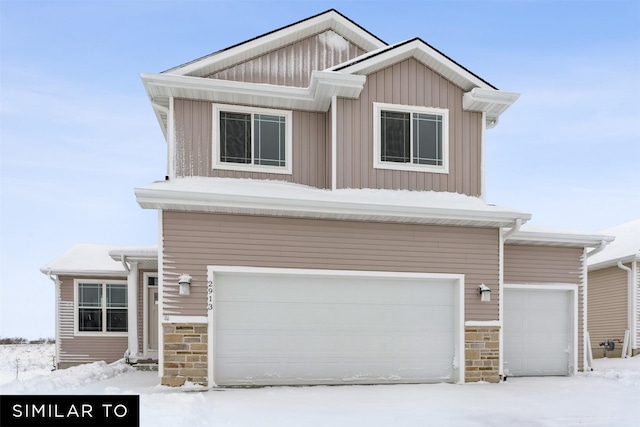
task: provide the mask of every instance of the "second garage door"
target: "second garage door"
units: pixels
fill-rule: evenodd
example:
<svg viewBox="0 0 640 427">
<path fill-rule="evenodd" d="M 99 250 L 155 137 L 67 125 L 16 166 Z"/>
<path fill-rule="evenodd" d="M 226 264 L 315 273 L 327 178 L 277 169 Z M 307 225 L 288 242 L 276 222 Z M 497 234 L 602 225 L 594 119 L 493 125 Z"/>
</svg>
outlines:
<svg viewBox="0 0 640 427">
<path fill-rule="evenodd" d="M 459 380 L 460 342 L 461 279 L 434 278 L 405 275 L 380 277 L 375 274 L 306 273 L 302 271 L 275 272 L 265 271 L 256 272 L 213 272 L 215 301 L 212 319 L 214 363 L 214 382 L 219 385 L 253 385 L 454 382 Z"/>
<path fill-rule="evenodd" d="M 575 353 L 574 291 L 568 289 L 547 287 L 534 288 L 520 287 L 505 288 L 504 301 L 504 373 L 509 376 L 527 376 L 568 375 L 573 370 Z"/>
</svg>

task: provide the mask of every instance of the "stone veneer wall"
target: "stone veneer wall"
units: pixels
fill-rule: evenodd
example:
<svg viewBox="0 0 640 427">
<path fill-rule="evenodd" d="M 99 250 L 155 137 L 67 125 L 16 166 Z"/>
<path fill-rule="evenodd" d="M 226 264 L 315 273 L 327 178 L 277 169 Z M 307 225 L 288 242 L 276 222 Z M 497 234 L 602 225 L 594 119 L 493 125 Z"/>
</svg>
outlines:
<svg viewBox="0 0 640 427">
<path fill-rule="evenodd" d="M 467 326 L 465 329 L 465 355 L 466 361 L 465 382 L 473 382 L 484 381 L 492 383 L 496 383 L 500 382 L 499 366 L 499 327 L 495 326 Z"/>
<path fill-rule="evenodd" d="M 175 386 L 181 386 L 187 381 L 198 384 L 207 385 L 207 368 L 208 364 L 207 353 L 207 325 L 198 323 L 192 324 L 172 323 L 163 325 L 163 347 L 164 353 L 162 385 Z"/>
</svg>

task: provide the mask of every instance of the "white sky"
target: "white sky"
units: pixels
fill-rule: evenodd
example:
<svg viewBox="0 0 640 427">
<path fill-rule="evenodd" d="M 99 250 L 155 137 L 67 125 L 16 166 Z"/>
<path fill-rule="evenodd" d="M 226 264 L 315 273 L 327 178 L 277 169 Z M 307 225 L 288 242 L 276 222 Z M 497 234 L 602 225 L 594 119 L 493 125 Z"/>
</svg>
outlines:
<svg viewBox="0 0 640 427">
<path fill-rule="evenodd" d="M 0 336 L 23 336 L 29 338 L 54 335 L 54 285 L 38 269 L 77 243 L 148 245 L 157 243 L 157 213 L 139 208 L 132 189 L 165 177 L 165 143 L 138 74 L 142 72 L 156 73 L 327 10 L 333 7 L 390 44 L 417 36 L 500 89 L 521 94 L 520 98 L 502 117 L 497 127 L 487 132 L 487 202 L 532 213 L 534 224 L 594 232 L 640 217 L 640 2 L 634 1 L 332 1 L 262 2 L 234 1 L 0 1 L 0 263 Z"/>
</svg>

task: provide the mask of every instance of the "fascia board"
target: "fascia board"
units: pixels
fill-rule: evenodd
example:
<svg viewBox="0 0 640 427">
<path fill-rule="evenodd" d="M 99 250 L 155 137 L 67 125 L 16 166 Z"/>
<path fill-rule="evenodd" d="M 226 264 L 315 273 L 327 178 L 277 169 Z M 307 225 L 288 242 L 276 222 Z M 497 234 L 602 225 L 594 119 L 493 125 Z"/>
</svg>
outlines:
<svg viewBox="0 0 640 427">
<path fill-rule="evenodd" d="M 324 218 L 382 219 L 405 222 L 431 220 L 453 224 L 460 222 L 477 222 L 498 227 L 512 225 L 517 218 L 527 221 L 531 218 L 530 214 L 513 211 L 489 211 L 443 208 L 433 208 L 413 206 L 394 206 L 369 203 L 356 203 L 319 200 L 309 200 L 268 197 L 206 193 L 202 192 L 136 188 L 135 192 L 138 203 L 144 208 L 155 209 L 182 209 L 186 208 L 208 210 L 207 208 L 219 208 L 242 209 L 265 213 L 286 212 L 294 216 L 304 216 Z"/>
<path fill-rule="evenodd" d="M 470 111 L 487 112 L 487 121 L 494 121 L 509 107 L 518 99 L 520 94 L 491 89 L 478 88 L 474 88 L 463 95 L 463 110 Z"/>
<path fill-rule="evenodd" d="M 352 65 L 347 65 L 342 67 L 339 65 L 333 68 L 340 72 L 369 74 L 387 66 L 390 63 L 395 63 L 411 57 L 413 57 L 448 78 L 441 70 L 445 69 L 460 77 L 454 82 L 466 90 L 470 90 L 475 87 L 493 90 L 496 90 L 492 86 L 424 42 L 419 39 L 415 39 L 408 42 L 402 42 L 390 47 L 381 49 L 381 53 L 372 52 L 369 54 L 362 55 L 366 57 L 358 61 L 357 57 Z"/>
<path fill-rule="evenodd" d="M 617 266 L 618 261 L 624 264 L 634 262 L 640 262 L 640 254 L 635 254 L 637 255 L 632 255 L 608 260 L 593 264 L 588 264 L 588 271 L 592 271 Z"/>
<path fill-rule="evenodd" d="M 505 243 L 514 243 L 525 244 L 529 243 L 536 244 L 543 244 L 545 243 L 552 244 L 573 245 L 577 247 L 596 247 L 600 245 L 603 240 L 609 241 L 614 239 L 609 236 L 595 235 L 587 235 L 559 233 L 550 233 L 536 232 L 518 231 L 506 239 Z"/>
<path fill-rule="evenodd" d="M 83 277 L 92 277 L 97 276 L 101 277 L 122 278 L 128 277 L 126 271 L 122 270 L 121 272 L 110 270 L 72 270 L 58 269 L 60 270 L 52 269 L 48 269 L 44 268 L 39 270 L 46 275 L 66 276 Z"/>
<path fill-rule="evenodd" d="M 239 44 L 166 71 L 167 74 L 182 75 L 202 75 L 210 73 L 233 64 L 281 47 L 303 38 L 322 31 L 333 30 L 342 35 L 353 35 L 353 43 L 361 44 L 363 49 L 368 50 L 378 49 L 386 44 L 334 10 L 327 12 Z M 206 70 L 204 74 L 201 70 Z"/>
<path fill-rule="evenodd" d="M 155 96 L 168 97 L 172 96 L 216 102 L 236 103 L 293 109 L 304 109 L 322 111 L 326 111 L 333 95 L 349 98 L 356 98 L 363 89 L 366 77 L 327 72 L 313 72 L 310 86 L 306 88 L 250 83 L 186 76 L 151 74 L 140 74 L 152 102 Z"/>
</svg>

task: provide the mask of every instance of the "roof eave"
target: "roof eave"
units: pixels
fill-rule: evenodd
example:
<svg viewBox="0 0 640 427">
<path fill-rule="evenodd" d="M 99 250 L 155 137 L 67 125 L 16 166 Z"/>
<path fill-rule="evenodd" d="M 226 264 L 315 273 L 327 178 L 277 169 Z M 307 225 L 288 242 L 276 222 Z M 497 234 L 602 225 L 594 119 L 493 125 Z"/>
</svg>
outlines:
<svg viewBox="0 0 640 427">
<path fill-rule="evenodd" d="M 611 259 L 596 263 L 588 265 L 588 270 L 591 271 L 617 266 L 618 262 L 620 262 L 624 264 L 629 263 L 636 262 L 640 262 L 640 253 L 612 259 Z"/>
<path fill-rule="evenodd" d="M 298 217 L 303 218 L 376 221 L 484 227 L 511 227 L 518 218 L 525 222 L 531 218 L 530 214 L 514 211 L 483 211 L 448 208 L 432 208 L 413 206 L 393 206 L 370 203 L 350 203 L 321 200 L 310 200 L 274 197 L 220 194 L 181 190 L 166 190 L 150 188 L 135 188 L 136 199 L 142 208 L 155 209 L 241 214 Z"/>
<path fill-rule="evenodd" d="M 120 271 L 106 270 L 84 270 L 62 269 L 51 269 L 44 267 L 39 270 L 46 275 L 84 277 L 108 277 L 127 278 L 127 272 L 124 270 Z"/>
<path fill-rule="evenodd" d="M 553 246 L 576 247 L 588 248 L 600 246 L 603 240 L 608 241 L 614 240 L 609 236 L 582 234 L 575 234 L 548 232 L 538 232 L 518 231 L 511 235 L 504 243 L 517 244 L 548 245 Z"/>
</svg>

